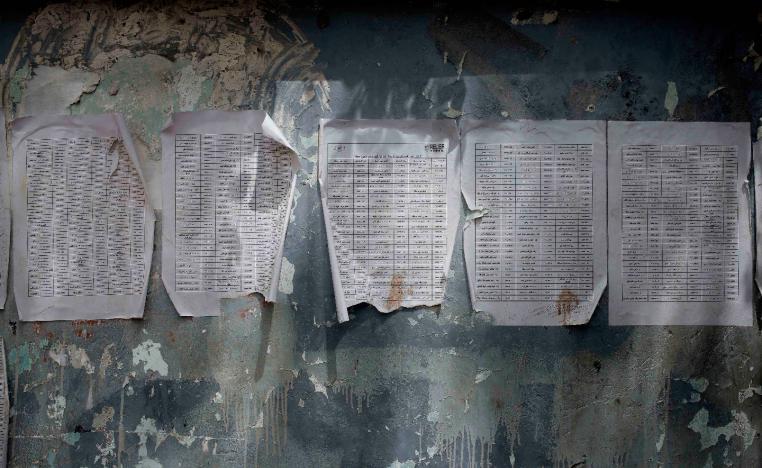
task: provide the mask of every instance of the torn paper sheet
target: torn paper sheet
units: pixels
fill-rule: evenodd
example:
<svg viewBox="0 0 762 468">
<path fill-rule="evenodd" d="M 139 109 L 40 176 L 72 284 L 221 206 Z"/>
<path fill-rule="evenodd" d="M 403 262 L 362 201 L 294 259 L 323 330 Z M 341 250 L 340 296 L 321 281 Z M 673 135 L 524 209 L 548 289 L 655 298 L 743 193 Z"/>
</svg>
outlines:
<svg viewBox="0 0 762 468">
<path fill-rule="evenodd" d="M 762 293 L 762 278 L 759 277 L 762 275 L 762 256 L 759 255 L 762 253 L 762 140 L 758 140 L 753 146 L 754 181 L 756 221 L 756 281 L 757 287 Z"/>
<path fill-rule="evenodd" d="M 497 325 L 580 325 L 589 321 L 606 286 L 606 168 L 605 121 L 506 121 L 498 122 L 466 120 L 462 123 L 461 140 L 463 157 L 462 190 L 472 216 L 464 228 L 464 248 L 471 300 L 475 309 L 489 314 Z"/>
<path fill-rule="evenodd" d="M 276 300 L 283 248 L 299 163 L 296 152 L 268 115 L 261 111 L 226 112 L 222 111 L 176 113 L 162 132 L 163 186 L 163 226 L 162 279 L 178 313 L 185 316 L 215 316 L 221 313 L 221 300 L 260 292 L 269 303 Z"/>
<path fill-rule="evenodd" d="M 743 193 L 750 162 L 750 127 L 747 123 L 608 122 L 609 213 L 609 269 L 610 273 L 609 320 L 611 325 L 752 325 L 752 251 L 748 197 Z"/>
<path fill-rule="evenodd" d="M 3 109 L 0 109 L 0 309 L 3 309 L 7 298 L 7 294 L 9 267 L 9 257 L 11 226 L 10 197 L 10 165 L 7 153 L 6 137 L 5 114 Z"/>
<path fill-rule="evenodd" d="M 12 195 L 14 292 L 20 318 L 26 321 L 123 318 L 137 318 L 143 315 L 153 244 L 154 212 L 147 199 L 136 152 L 123 118 L 117 114 L 83 116 L 45 116 L 21 118 L 12 123 L 13 174 Z"/>
<path fill-rule="evenodd" d="M 446 275 L 451 259 L 460 211 L 458 136 L 457 127 L 452 120 L 362 120 L 356 121 L 322 120 L 320 130 L 319 161 L 319 183 L 326 225 L 335 297 L 339 322 L 348 321 L 348 307 L 364 302 L 374 305 L 380 312 L 389 312 L 402 307 L 439 305 L 443 299 Z"/>
</svg>

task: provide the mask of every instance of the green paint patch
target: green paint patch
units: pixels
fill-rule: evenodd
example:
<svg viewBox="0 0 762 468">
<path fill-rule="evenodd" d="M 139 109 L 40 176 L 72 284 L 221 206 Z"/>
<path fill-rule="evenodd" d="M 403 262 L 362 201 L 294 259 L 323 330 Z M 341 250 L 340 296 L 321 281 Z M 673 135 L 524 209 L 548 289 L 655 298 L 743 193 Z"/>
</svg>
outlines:
<svg viewBox="0 0 762 468">
<path fill-rule="evenodd" d="M 11 101 L 15 104 L 20 103 L 25 85 L 26 82 L 29 78 L 31 76 L 29 64 L 26 64 L 14 72 L 9 84 L 9 93 Z"/>
<path fill-rule="evenodd" d="M 118 112 L 123 114 L 136 138 L 148 145 L 150 159 L 160 160 L 160 133 L 177 100 L 173 77 L 183 68 L 184 62 L 175 63 L 157 55 L 150 54 L 139 57 L 123 57 L 108 70 L 102 74 L 101 83 L 93 93 L 83 95 L 78 103 L 70 107 L 72 114 L 82 114 L 112 112 Z"/>
<path fill-rule="evenodd" d="M 701 450 L 704 450 L 717 444 L 722 436 L 729 444 L 731 437 L 738 437 L 742 439 L 744 451 L 752 445 L 757 434 L 757 430 L 752 425 L 747 415 L 743 412 L 731 411 L 733 420 L 724 426 L 713 427 L 709 425 L 709 411 L 705 408 L 701 408 L 696 414 L 691 422 L 688 424 L 688 428 L 700 435 Z"/>
<path fill-rule="evenodd" d="M 10 350 L 8 357 L 9 367 L 14 368 L 15 365 L 16 372 L 20 374 L 27 371 L 31 371 L 32 365 L 37 362 L 43 349 L 47 348 L 48 344 L 48 340 L 44 338 L 37 342 L 27 342 L 17 347 Z"/>
</svg>

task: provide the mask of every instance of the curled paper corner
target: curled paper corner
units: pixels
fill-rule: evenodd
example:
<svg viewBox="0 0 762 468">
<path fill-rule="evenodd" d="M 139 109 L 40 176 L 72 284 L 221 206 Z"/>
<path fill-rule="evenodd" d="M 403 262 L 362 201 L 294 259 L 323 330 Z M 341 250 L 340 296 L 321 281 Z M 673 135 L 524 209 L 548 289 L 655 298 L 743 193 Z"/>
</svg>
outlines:
<svg viewBox="0 0 762 468">
<path fill-rule="evenodd" d="M 466 215 L 466 220 L 469 221 L 474 221 L 472 220 L 478 219 L 485 216 L 489 213 L 489 210 L 485 208 L 480 208 L 473 210 L 469 210 L 469 211 Z"/>
<path fill-rule="evenodd" d="M 109 170 L 109 175 L 113 175 L 116 170 L 117 170 L 119 161 L 118 147 L 122 142 L 121 138 L 116 137 L 113 138 L 107 151 L 108 158 L 110 171 Z"/>
<path fill-rule="evenodd" d="M 751 200 L 751 185 L 749 180 L 745 179 L 742 184 L 742 190 L 746 199 L 747 206 L 752 207 Z M 749 219 L 748 228 L 749 226 L 749 234 L 753 239 L 754 231 L 754 215 L 752 210 L 748 210 L 747 214 Z"/>
<path fill-rule="evenodd" d="M 467 212 L 465 218 L 465 222 L 463 227 L 463 231 L 464 230 L 468 229 L 471 225 L 475 223 L 475 221 L 485 216 L 489 213 L 489 210 L 485 208 L 469 209 L 467 207 Z"/>
</svg>

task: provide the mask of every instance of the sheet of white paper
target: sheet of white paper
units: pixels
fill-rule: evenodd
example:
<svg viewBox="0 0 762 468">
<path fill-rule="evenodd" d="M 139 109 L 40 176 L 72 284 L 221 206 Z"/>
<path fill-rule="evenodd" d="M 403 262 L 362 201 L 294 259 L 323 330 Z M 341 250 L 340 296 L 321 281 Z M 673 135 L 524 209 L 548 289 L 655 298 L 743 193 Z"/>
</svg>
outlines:
<svg viewBox="0 0 762 468">
<path fill-rule="evenodd" d="M 440 304 L 443 298 L 447 271 L 451 260 L 460 212 L 458 130 L 453 120 L 322 120 L 320 128 L 319 157 L 319 182 L 327 233 L 338 319 L 342 322 L 349 320 L 347 308 L 362 302 L 374 305 L 380 312 L 390 312 L 401 307 L 430 306 Z"/>
<path fill-rule="evenodd" d="M 609 299 L 610 325 L 752 325 L 752 252 L 748 197 L 745 192 L 745 179 L 750 163 L 750 125 L 745 123 L 608 122 L 609 210 L 609 270 L 611 275 Z"/>
<path fill-rule="evenodd" d="M 14 292 L 20 318 L 25 321 L 122 318 L 142 318 L 153 247 L 154 212 L 145 194 L 143 178 L 133 144 L 123 118 L 117 114 L 83 116 L 42 116 L 17 119 L 12 125 L 13 171 L 12 195 Z"/>
<path fill-rule="evenodd" d="M 754 145 L 754 149 L 752 159 L 754 162 L 754 201 L 756 212 L 756 221 L 757 259 L 757 266 L 756 279 L 757 287 L 762 293 L 762 278 L 759 276 L 762 275 L 762 249 L 762 162 L 762 140 L 758 140 Z"/>
<path fill-rule="evenodd" d="M 276 301 L 283 248 L 299 163 L 296 152 L 268 115 L 261 111 L 227 112 L 223 111 L 177 112 L 162 133 L 163 185 L 163 227 L 162 278 L 178 313 L 187 316 L 215 316 L 221 313 L 221 300 L 260 292 L 269 303 Z"/>
<path fill-rule="evenodd" d="M 5 117 L 4 110 L 0 108 L 0 309 L 3 309 L 7 298 L 8 276 L 8 272 L 11 225 L 10 204 L 10 166 L 7 153 L 6 136 Z"/>
<path fill-rule="evenodd" d="M 471 300 L 474 308 L 492 315 L 495 325 L 576 325 L 588 322 L 606 286 L 606 172 L 605 121 L 486 121 L 464 120 L 461 127 L 461 149 L 463 156 L 461 183 L 464 197 L 472 213 L 464 228 L 464 248 Z"/>
</svg>

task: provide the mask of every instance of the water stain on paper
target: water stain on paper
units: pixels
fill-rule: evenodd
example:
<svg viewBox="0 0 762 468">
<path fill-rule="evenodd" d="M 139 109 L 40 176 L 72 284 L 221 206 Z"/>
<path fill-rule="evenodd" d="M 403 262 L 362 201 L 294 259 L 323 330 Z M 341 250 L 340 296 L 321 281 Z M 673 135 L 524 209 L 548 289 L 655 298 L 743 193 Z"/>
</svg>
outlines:
<svg viewBox="0 0 762 468">
<path fill-rule="evenodd" d="M 386 307 L 391 310 L 394 310 L 400 307 L 406 295 L 410 293 L 409 288 L 407 291 L 404 289 L 405 277 L 399 273 L 395 273 L 392 277 L 390 286 L 389 295 L 386 303 Z"/>
<path fill-rule="evenodd" d="M 556 314 L 560 317 L 561 323 L 565 325 L 569 324 L 573 310 L 578 306 L 580 302 L 578 297 L 575 293 L 568 289 L 562 289 L 556 302 Z"/>
</svg>

